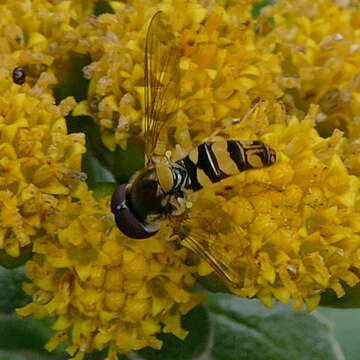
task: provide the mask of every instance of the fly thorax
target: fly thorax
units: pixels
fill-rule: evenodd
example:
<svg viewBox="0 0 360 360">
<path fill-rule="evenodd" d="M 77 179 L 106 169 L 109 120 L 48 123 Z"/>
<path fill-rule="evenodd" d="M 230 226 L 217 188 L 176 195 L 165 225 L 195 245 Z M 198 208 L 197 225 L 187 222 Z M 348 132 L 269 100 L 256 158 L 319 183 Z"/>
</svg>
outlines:
<svg viewBox="0 0 360 360">
<path fill-rule="evenodd" d="M 163 192 L 167 194 L 172 192 L 174 185 L 174 177 L 173 172 L 171 167 L 164 165 L 160 164 L 156 166 L 156 173 L 159 184 Z"/>
<path fill-rule="evenodd" d="M 184 210 L 184 195 L 183 191 L 185 184 L 187 180 L 187 174 L 186 170 L 176 164 L 174 166 L 170 164 L 169 165 L 161 164 L 157 164 L 156 169 L 156 173 L 161 190 L 164 194 L 161 205 L 164 209 L 164 215 L 167 216 L 169 215 L 174 216 L 181 214 Z"/>
<path fill-rule="evenodd" d="M 183 190 L 188 180 L 187 171 L 176 163 L 175 166 L 169 165 L 158 164 L 156 167 L 156 173 L 158 181 L 162 191 L 166 194 L 174 195 L 176 197 L 183 197 Z"/>
<path fill-rule="evenodd" d="M 184 198 L 184 194 L 183 192 L 186 186 L 189 181 L 189 178 L 186 170 L 182 167 L 178 166 L 173 166 L 175 167 L 172 167 L 173 180 L 174 184 L 173 186 L 172 193 L 178 198 Z"/>
</svg>

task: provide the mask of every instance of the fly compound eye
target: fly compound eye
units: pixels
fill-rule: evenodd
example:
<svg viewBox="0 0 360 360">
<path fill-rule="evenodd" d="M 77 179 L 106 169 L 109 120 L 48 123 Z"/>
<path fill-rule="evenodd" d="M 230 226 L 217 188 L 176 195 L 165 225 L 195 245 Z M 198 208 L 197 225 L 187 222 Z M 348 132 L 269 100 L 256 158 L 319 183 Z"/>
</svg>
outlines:
<svg viewBox="0 0 360 360">
<path fill-rule="evenodd" d="M 115 217 L 115 221 L 117 226 L 125 235 L 129 237 L 138 239 L 142 239 L 150 237 L 155 234 L 158 230 L 151 230 L 147 229 L 145 225 L 139 220 L 133 212 L 127 205 L 126 199 L 127 189 L 127 184 L 123 184 L 114 191 L 112 196 L 111 203 L 111 210 Z"/>
</svg>

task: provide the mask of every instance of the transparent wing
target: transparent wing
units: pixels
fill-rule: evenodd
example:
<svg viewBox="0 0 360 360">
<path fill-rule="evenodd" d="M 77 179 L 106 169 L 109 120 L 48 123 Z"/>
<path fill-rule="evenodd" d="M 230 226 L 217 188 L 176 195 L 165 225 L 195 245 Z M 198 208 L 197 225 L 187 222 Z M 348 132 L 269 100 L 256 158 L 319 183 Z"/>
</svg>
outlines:
<svg viewBox="0 0 360 360">
<path fill-rule="evenodd" d="M 188 215 L 178 222 L 174 228 L 174 232 L 183 240 L 180 242 L 191 250 L 210 265 L 218 275 L 224 281 L 234 288 L 238 288 L 243 286 L 243 275 L 246 266 L 239 261 L 244 252 L 245 243 L 241 228 L 237 227 L 230 215 L 219 209 L 219 204 L 209 200 L 202 200 L 196 204 L 196 209 L 191 209 Z"/>
<path fill-rule="evenodd" d="M 152 18 L 150 22 L 146 38 L 145 57 L 145 147 L 146 163 L 151 162 L 159 137 L 160 132 L 173 113 L 177 110 L 179 98 L 179 72 L 178 63 L 180 55 L 179 49 L 176 45 L 174 33 L 164 13 L 159 10 Z"/>
</svg>

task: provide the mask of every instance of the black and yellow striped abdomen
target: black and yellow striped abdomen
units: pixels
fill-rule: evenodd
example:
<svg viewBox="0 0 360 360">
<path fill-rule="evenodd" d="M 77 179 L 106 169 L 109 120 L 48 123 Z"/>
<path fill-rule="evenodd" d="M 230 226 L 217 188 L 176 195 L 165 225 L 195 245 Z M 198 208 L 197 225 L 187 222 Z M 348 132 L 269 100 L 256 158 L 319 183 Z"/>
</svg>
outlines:
<svg viewBox="0 0 360 360">
<path fill-rule="evenodd" d="M 229 140 L 210 143 L 205 143 L 194 149 L 184 158 L 176 162 L 185 168 L 190 179 L 190 183 L 187 187 L 195 191 L 200 189 L 210 183 L 215 183 L 230 176 L 235 175 L 242 171 L 270 166 L 275 163 L 276 159 L 275 151 L 261 141 L 251 141 Z"/>
</svg>

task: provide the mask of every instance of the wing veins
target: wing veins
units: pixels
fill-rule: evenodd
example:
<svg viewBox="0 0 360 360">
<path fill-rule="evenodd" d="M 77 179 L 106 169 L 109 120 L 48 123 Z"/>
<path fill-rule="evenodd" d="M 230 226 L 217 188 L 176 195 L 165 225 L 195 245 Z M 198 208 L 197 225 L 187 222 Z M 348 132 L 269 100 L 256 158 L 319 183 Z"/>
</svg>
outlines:
<svg viewBox="0 0 360 360">
<path fill-rule="evenodd" d="M 161 16 L 162 12 L 158 11 L 152 18 L 149 25 L 146 39 L 145 52 L 145 90 L 144 94 L 145 100 L 145 151 L 147 159 L 150 162 L 156 147 L 160 133 L 164 125 L 167 123 L 170 111 L 169 105 L 174 97 L 177 100 L 178 70 L 177 62 L 178 58 L 175 43 L 175 35 L 165 27 L 162 27 Z M 176 106 L 174 106 L 174 110 L 176 110 Z M 174 102 L 177 105 L 177 101 Z"/>
<path fill-rule="evenodd" d="M 160 95 L 156 97 L 156 103 L 154 106 L 154 112 L 153 117 L 155 118 L 159 118 L 160 116 L 160 112 L 163 110 L 166 114 L 167 107 L 163 106 L 168 104 L 166 102 L 164 103 L 165 96 L 169 87 L 171 83 L 171 81 L 169 81 L 163 85 L 164 79 L 167 73 L 167 69 L 169 64 L 170 59 L 170 55 L 168 55 L 164 66 L 164 70 L 161 72 L 160 76 L 163 78 L 159 80 L 159 87 L 164 87 L 162 92 L 159 92 Z M 153 133 L 154 134 L 152 138 L 154 142 L 154 145 L 156 145 L 159 135 L 160 132 L 165 123 L 164 121 L 157 121 L 155 124 L 154 128 Z M 156 108 L 157 112 L 155 113 Z"/>
<path fill-rule="evenodd" d="M 207 250 L 203 244 L 205 235 L 209 236 L 204 232 L 198 232 L 192 231 L 182 242 L 185 244 L 193 251 L 211 265 L 217 274 L 223 279 L 229 283 L 234 287 L 239 287 L 239 281 L 237 281 L 238 276 L 234 270 L 230 266 L 220 259 L 221 257 L 215 249 Z"/>
</svg>

